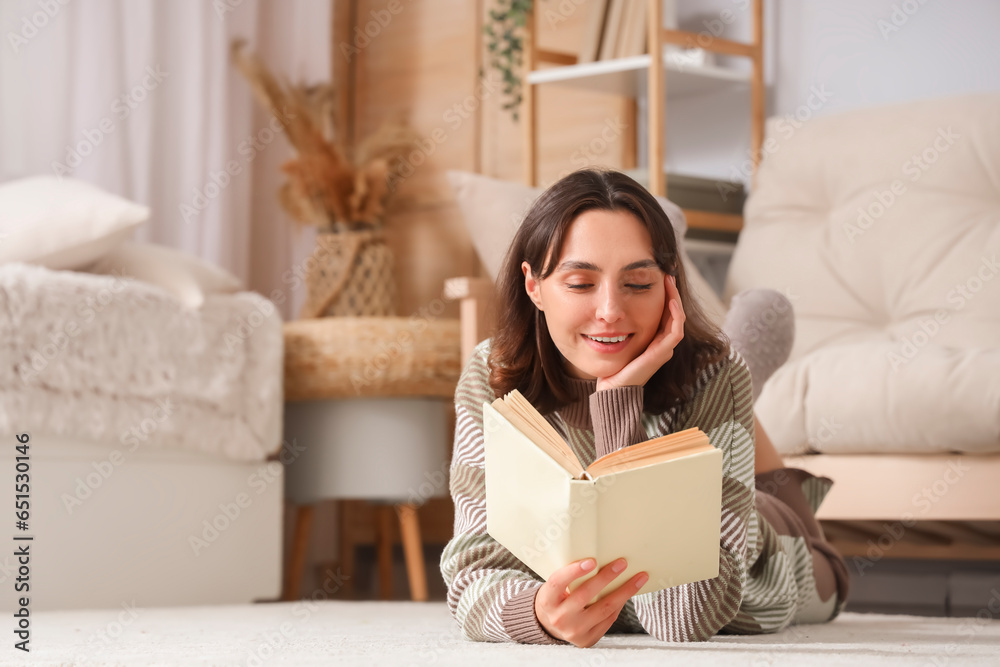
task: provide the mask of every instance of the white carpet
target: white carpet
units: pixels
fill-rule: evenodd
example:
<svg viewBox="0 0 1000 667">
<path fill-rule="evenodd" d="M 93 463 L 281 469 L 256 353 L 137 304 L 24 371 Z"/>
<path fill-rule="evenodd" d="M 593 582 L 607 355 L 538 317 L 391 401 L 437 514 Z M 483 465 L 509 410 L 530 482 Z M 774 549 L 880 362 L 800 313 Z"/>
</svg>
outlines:
<svg viewBox="0 0 1000 667">
<path fill-rule="evenodd" d="M 198 665 L 401 665 L 420 664 L 476 666 L 529 663 L 599 667 L 606 664 L 662 664 L 671 659 L 686 665 L 798 665 L 916 665 L 937 666 L 1000 665 L 1000 620 L 957 619 L 845 613 L 829 624 L 794 626 L 777 635 L 717 637 L 708 642 L 693 644 L 665 644 L 645 635 L 606 636 L 595 648 L 476 643 L 463 640 L 444 603 L 322 601 L 231 606 L 40 612 L 31 616 L 31 655 L 12 649 L 11 630 L 0 654 L 2 664 L 59 665 L 157 664 Z"/>
</svg>

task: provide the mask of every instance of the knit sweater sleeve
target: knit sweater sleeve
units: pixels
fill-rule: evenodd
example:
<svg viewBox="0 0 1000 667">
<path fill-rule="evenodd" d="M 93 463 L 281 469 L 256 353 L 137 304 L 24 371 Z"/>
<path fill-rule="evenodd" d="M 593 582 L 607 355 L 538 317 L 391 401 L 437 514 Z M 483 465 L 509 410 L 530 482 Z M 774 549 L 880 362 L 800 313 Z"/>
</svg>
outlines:
<svg viewBox="0 0 1000 667">
<path fill-rule="evenodd" d="M 440 567 L 447 589 L 447 605 L 466 638 L 478 641 L 560 644 L 567 643 L 550 636 L 538 621 L 534 611 L 534 597 L 543 582 L 531 570 L 486 532 L 485 458 L 482 404 L 493 400 L 486 364 L 489 343 L 484 342 L 477 347 L 459 382 L 456 392 L 456 422 L 454 447 L 450 469 L 450 489 L 455 508 L 454 535 L 442 553 Z"/>
<path fill-rule="evenodd" d="M 639 595 L 632 598 L 637 619 L 650 635 L 665 641 L 701 641 L 709 639 L 733 620 L 739 611 L 747 579 L 748 528 L 754 504 L 754 448 L 751 377 L 743 359 L 734 350 L 729 357 L 704 370 L 699 379 L 694 398 L 680 411 L 674 431 L 696 426 L 706 433 L 711 443 L 723 453 L 722 500 L 719 575 L 713 578 Z"/>
<path fill-rule="evenodd" d="M 595 445 L 596 459 L 625 447 L 645 441 L 647 438 L 641 422 L 644 401 L 643 386 L 632 385 L 610 389 L 595 391 L 589 398 L 591 415 L 595 437 Z"/>
</svg>

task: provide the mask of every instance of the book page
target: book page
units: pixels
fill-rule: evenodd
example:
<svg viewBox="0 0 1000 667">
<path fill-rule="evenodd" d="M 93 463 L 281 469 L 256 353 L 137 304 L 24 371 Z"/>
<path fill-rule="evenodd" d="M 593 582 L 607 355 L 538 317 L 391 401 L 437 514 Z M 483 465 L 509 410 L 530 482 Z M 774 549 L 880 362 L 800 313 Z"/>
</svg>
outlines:
<svg viewBox="0 0 1000 667">
<path fill-rule="evenodd" d="M 699 428 L 691 428 L 678 432 L 660 437 L 617 450 L 595 460 L 586 470 L 594 478 L 609 472 L 633 469 L 690 455 L 696 453 L 715 449 L 709 441 L 707 436 Z"/>
<path fill-rule="evenodd" d="M 491 405 L 555 461 L 565 468 L 576 479 L 582 478 L 585 474 L 584 468 L 572 450 L 551 424 L 515 389 L 502 398 L 496 399 Z"/>
</svg>

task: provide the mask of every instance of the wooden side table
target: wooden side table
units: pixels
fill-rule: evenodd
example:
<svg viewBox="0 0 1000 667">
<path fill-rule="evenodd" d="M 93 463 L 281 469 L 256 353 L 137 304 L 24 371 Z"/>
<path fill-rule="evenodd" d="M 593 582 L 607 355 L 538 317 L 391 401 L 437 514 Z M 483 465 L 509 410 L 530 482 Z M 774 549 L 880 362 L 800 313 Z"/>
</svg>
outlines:
<svg viewBox="0 0 1000 667">
<path fill-rule="evenodd" d="M 435 473 L 450 459 L 450 440 L 434 410 L 451 403 L 461 370 L 459 321 L 410 317 L 331 317 L 288 322 L 284 325 L 285 363 L 286 440 L 301 427 L 306 438 L 304 454 L 289 464 L 286 497 L 297 500 L 292 553 L 286 568 L 283 600 L 298 600 L 312 520 L 312 503 L 323 497 L 380 498 L 389 502 L 377 510 L 376 536 L 382 598 L 391 596 L 390 570 L 392 506 L 398 516 L 412 600 L 427 600 L 427 587 L 417 509 L 426 498 L 425 473 Z M 414 430 L 428 437 L 423 451 L 392 450 L 393 443 L 403 444 Z M 388 440 L 366 439 L 360 434 L 383 430 L 390 434 Z M 366 451 L 344 441 L 366 442 Z M 435 452 L 431 443 L 439 439 L 442 450 Z M 399 452 L 410 458 L 409 463 L 399 461 Z M 324 434 L 341 435 L 339 443 Z M 434 493 L 448 494 L 446 485 Z"/>
</svg>

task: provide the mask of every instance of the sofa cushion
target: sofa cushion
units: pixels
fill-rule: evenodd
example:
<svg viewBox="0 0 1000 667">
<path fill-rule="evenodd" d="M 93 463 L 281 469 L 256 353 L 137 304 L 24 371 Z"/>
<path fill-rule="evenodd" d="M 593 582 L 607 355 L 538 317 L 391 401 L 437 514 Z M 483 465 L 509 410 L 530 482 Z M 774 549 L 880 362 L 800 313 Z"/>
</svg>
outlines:
<svg viewBox="0 0 1000 667">
<path fill-rule="evenodd" d="M 534 200 L 545 189 L 497 179 L 470 172 L 450 170 L 447 174 L 473 244 L 490 278 L 495 280 L 504 256 L 517 228 Z M 683 240 L 686 229 L 686 222 L 683 212 L 677 205 L 662 197 L 656 197 L 673 226 L 681 251 L 681 259 L 692 290 L 709 319 L 720 327 L 725 315 L 725 307 L 683 249 Z"/>
<path fill-rule="evenodd" d="M 733 256 L 724 297 L 751 287 L 769 287 L 784 292 L 795 306 L 796 341 L 789 361 L 767 382 L 755 409 L 780 452 L 1000 452 L 1000 133 L 1000 95 L 990 94 L 916 102 L 817 118 L 797 127 L 782 119 L 772 119 L 767 126 L 763 160 L 745 210 L 744 228 Z"/>
</svg>

